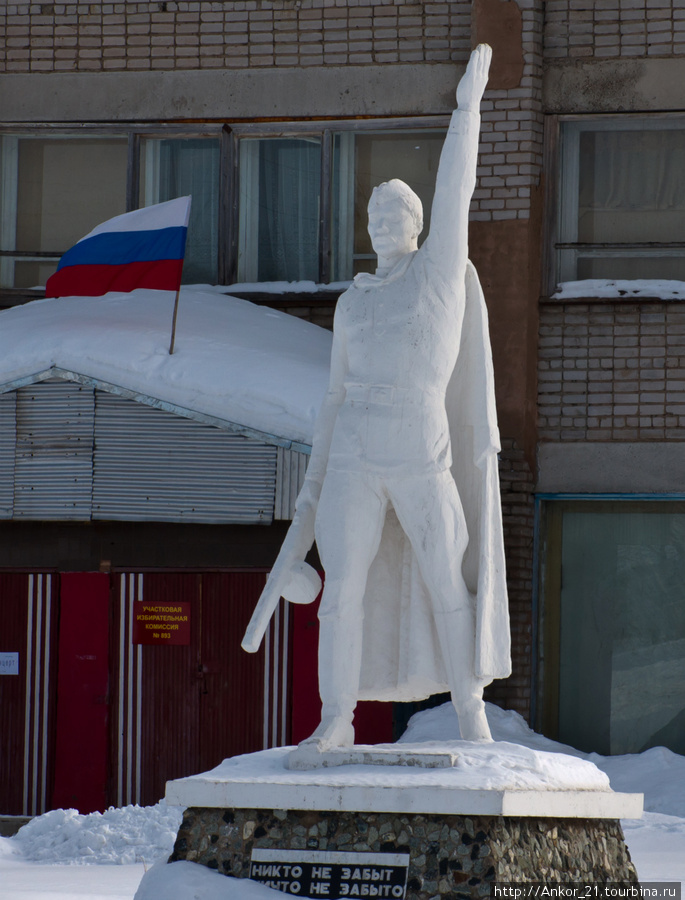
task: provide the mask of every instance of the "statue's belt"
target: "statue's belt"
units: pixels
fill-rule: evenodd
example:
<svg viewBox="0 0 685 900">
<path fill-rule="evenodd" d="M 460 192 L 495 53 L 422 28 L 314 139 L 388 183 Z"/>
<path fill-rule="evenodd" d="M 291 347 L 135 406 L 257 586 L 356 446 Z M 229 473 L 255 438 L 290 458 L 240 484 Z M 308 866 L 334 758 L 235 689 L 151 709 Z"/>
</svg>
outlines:
<svg viewBox="0 0 685 900">
<path fill-rule="evenodd" d="M 402 387 L 390 385 L 350 383 L 345 383 L 346 400 L 375 404 L 391 405 L 403 403 L 415 403 L 419 405 L 437 401 L 444 405 L 444 394 L 430 388 Z"/>
</svg>

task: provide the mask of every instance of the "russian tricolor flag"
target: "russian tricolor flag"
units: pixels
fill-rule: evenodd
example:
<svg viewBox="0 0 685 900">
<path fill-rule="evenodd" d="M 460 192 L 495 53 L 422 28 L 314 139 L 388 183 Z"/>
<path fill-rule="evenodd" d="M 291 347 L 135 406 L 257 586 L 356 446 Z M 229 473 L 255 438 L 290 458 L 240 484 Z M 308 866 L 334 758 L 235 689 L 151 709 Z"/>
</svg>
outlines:
<svg viewBox="0 0 685 900">
<path fill-rule="evenodd" d="M 129 292 L 139 288 L 175 291 L 180 287 L 191 202 L 190 196 L 176 199 L 121 215 L 104 222 L 79 241 L 62 256 L 55 274 L 48 279 L 46 286 L 46 297 L 76 296 L 100 296 L 110 291 Z"/>
</svg>

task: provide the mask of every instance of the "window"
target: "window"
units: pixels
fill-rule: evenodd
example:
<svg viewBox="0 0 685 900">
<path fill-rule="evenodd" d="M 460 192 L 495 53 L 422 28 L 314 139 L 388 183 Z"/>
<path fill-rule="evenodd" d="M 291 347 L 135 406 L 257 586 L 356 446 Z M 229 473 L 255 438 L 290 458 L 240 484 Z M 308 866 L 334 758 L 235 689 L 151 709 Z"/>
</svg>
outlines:
<svg viewBox="0 0 685 900">
<path fill-rule="evenodd" d="M 216 139 L 157 139 L 143 139 L 141 151 L 139 206 L 148 206 L 181 196 L 192 195 L 192 201 L 183 272 L 183 283 L 216 283 L 219 279 L 219 248 L 220 142 Z"/>
<path fill-rule="evenodd" d="M 664 279 L 685 280 L 685 162 L 685 120 L 673 118 L 636 119 L 631 116 L 595 121 L 564 121 L 561 127 L 561 175 L 557 254 L 557 281 L 590 279 Z"/>
<path fill-rule="evenodd" d="M 240 141 L 240 202 L 238 279 L 245 282 L 319 280 L 319 271 L 321 160 L 321 140 L 312 137 L 290 138 L 247 139 Z"/>
<path fill-rule="evenodd" d="M 45 135 L 40 129 L 30 134 L 5 134 L 0 136 L 0 289 L 21 290 L 41 287 L 55 270 L 61 255 L 99 223 L 139 206 L 149 205 L 189 193 L 193 199 L 183 278 L 184 283 L 214 283 L 218 281 L 220 169 L 220 140 L 216 138 L 148 138 L 129 133 L 111 135 L 70 133 Z M 140 184 L 138 195 L 133 187 Z"/>
<path fill-rule="evenodd" d="M 7 129 L 0 137 L 0 290 L 10 294 L 43 286 L 65 251 L 99 223 L 130 210 L 190 193 L 193 198 L 183 274 L 183 283 L 221 283 L 275 281 L 349 281 L 357 272 L 374 270 L 375 259 L 367 232 L 367 204 L 374 186 L 393 177 L 406 181 L 424 202 L 424 237 L 428 232 L 432 195 L 448 117 L 427 117 L 422 119 L 351 122 L 254 124 L 178 126 L 113 126 L 104 134 L 100 125 L 76 128 L 28 127 L 24 133 Z"/>
<path fill-rule="evenodd" d="M 256 131 L 256 126 L 236 127 L 233 133 L 238 146 L 239 179 L 237 280 L 243 282 L 309 280 L 322 283 L 348 280 L 361 271 L 372 271 L 376 264 L 367 231 L 367 205 L 374 186 L 395 177 L 406 181 L 424 202 L 424 238 L 428 232 L 433 191 L 445 129 L 401 130 L 394 121 L 387 130 L 370 123 L 344 130 L 284 134 L 282 125 L 272 134 Z"/>
<path fill-rule="evenodd" d="M 374 187 L 395 177 L 405 181 L 421 199 L 424 210 L 424 228 L 419 243 L 427 236 L 438 164 L 445 136 L 444 131 L 434 132 L 426 131 L 403 133 L 372 133 L 338 136 L 338 153 L 336 159 L 339 172 L 338 206 L 333 209 L 348 208 L 354 210 L 350 221 L 353 226 L 352 235 L 337 216 L 334 221 L 339 223 L 334 246 L 338 247 L 339 261 L 335 277 L 340 279 L 349 278 L 361 271 L 374 271 L 376 259 L 367 230 L 367 206 Z"/>
<path fill-rule="evenodd" d="M 28 135 L 3 135 L 2 140 L 2 173 L 0 250 L 13 252 L 0 258 L 0 285 L 6 287 L 29 288 L 42 285 L 55 270 L 60 255 L 100 222 L 126 211 L 127 138 L 98 137 L 86 140 L 78 137 L 58 136 L 46 138 Z"/>
<path fill-rule="evenodd" d="M 540 712 L 538 724 L 546 735 L 583 750 L 609 754 L 634 753 L 661 744 L 682 755 L 685 749 L 685 501 L 568 501 L 554 500 L 543 504 L 542 585 L 540 659 Z"/>
</svg>

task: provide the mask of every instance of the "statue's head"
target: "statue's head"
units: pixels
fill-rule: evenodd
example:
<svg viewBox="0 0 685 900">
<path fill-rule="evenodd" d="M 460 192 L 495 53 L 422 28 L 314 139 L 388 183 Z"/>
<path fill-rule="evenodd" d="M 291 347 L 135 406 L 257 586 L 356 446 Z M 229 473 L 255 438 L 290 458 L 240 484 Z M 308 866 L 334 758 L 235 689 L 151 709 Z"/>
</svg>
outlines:
<svg viewBox="0 0 685 900">
<path fill-rule="evenodd" d="M 416 249 L 418 237 L 423 228 L 423 209 L 421 201 L 414 191 L 405 183 L 398 179 L 393 179 L 374 188 L 368 206 L 369 223 L 368 228 L 374 250 L 380 258 L 391 259 L 401 256 Z"/>
</svg>

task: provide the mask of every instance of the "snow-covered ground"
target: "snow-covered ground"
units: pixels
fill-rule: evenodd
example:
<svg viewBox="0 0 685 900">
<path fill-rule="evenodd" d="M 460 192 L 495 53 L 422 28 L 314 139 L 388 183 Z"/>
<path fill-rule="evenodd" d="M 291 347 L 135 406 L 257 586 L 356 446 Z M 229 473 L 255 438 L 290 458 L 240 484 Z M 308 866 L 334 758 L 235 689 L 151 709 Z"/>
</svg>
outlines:
<svg viewBox="0 0 685 900">
<path fill-rule="evenodd" d="M 162 802 L 151 808 L 130 807 L 82 816 L 72 810 L 55 810 L 33 820 L 13 838 L 0 838 L 0 900 L 75 900 L 108 898 L 116 900 L 194 900 L 278 900 L 279 895 L 262 886 L 248 882 L 231 879 L 191 863 L 166 864 L 182 813 Z M 640 754 L 614 757 L 585 754 L 533 733 L 518 714 L 488 705 L 488 716 L 494 739 L 591 760 L 609 776 L 614 790 L 645 793 L 645 811 L 641 820 L 623 822 L 626 839 L 641 881 L 680 881 L 685 888 L 685 758 L 659 747 Z M 412 742 L 459 739 L 458 722 L 450 704 L 415 715 L 401 741 Z"/>
</svg>

